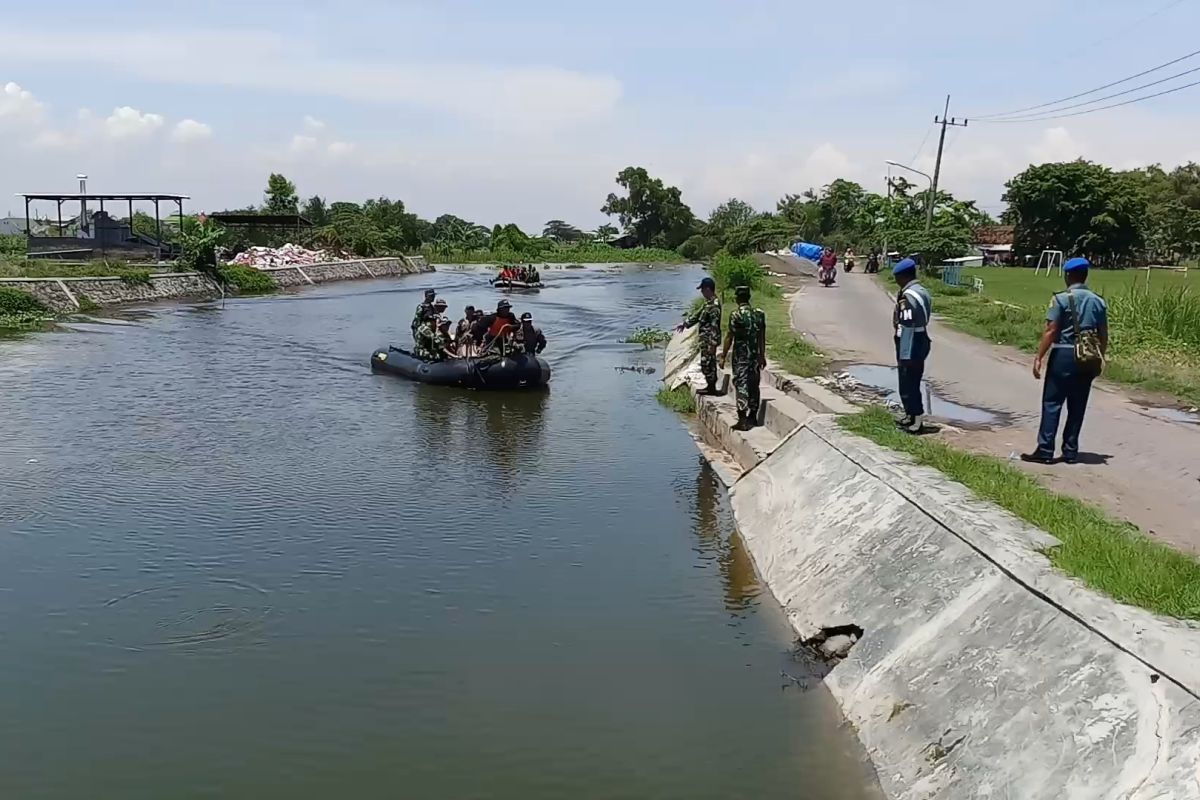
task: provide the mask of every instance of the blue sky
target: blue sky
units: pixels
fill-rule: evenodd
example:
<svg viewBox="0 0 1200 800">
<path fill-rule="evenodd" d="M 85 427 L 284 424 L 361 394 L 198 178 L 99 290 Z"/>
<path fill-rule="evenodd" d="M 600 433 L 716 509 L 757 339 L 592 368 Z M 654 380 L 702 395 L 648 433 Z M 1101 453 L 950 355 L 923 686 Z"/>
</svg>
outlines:
<svg viewBox="0 0 1200 800">
<path fill-rule="evenodd" d="M 848 176 L 878 189 L 889 158 L 930 170 L 936 139 L 930 124 L 948 92 L 958 116 L 1005 111 L 1088 89 L 1196 49 L 1200 0 L 1171 0 L 1067 2 L 859 2 L 614 0 L 601 4 L 545 0 L 321 3 L 309 2 L 88 2 L 61 0 L 52 15 L 29 4 L 6 9 L 0 39 L 0 198 L 18 191 L 71 190 L 75 173 L 88 172 L 93 190 L 182 192 L 208 210 L 259 202 L 268 171 L 282 171 L 296 181 L 303 196 L 318 193 L 332 199 L 399 198 L 424 216 L 452 212 L 486 224 L 514 221 L 531 230 L 553 216 L 590 228 L 605 220 L 598 210 L 618 170 L 635 163 L 679 186 L 699 215 L 734 194 L 766 209 L 779 197 Z M 950 133 L 942 185 L 996 212 L 1005 180 L 1032 162 L 1086 156 L 1119 167 L 1200 159 L 1199 87 L 1154 101 L 1073 119 L 1009 125 L 976 125 Z M 1200 65 L 1200 58 L 1147 79 Z M 21 209 L 13 198 L 0 211 Z"/>
</svg>

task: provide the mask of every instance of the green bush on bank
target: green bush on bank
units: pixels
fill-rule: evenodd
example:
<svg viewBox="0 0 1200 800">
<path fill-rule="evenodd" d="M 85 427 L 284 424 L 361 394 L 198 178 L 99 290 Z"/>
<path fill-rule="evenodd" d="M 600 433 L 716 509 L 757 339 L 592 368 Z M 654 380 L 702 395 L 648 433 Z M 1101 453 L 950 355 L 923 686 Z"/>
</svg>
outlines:
<svg viewBox="0 0 1200 800">
<path fill-rule="evenodd" d="M 663 386 L 657 391 L 656 398 L 660 404 L 678 413 L 684 413 L 691 414 L 696 412 L 695 398 L 689 386 L 685 383 L 673 389 Z"/>
<path fill-rule="evenodd" d="M 219 276 L 225 284 L 233 286 L 239 294 L 269 294 L 278 290 L 278 285 L 272 276 L 252 267 L 234 264 L 227 264 L 220 267 L 218 271 Z"/>
<path fill-rule="evenodd" d="M 11 329 L 24 329 L 38 325 L 46 318 L 53 315 L 49 309 L 33 296 L 25 292 L 6 287 L 0 287 L 0 328 Z"/>
</svg>

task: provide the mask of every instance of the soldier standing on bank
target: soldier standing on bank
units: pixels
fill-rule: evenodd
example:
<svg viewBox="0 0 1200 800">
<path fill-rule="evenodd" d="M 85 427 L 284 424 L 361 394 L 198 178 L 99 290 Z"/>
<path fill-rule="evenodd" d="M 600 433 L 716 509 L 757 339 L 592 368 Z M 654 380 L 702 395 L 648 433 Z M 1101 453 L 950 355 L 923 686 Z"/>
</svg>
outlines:
<svg viewBox="0 0 1200 800">
<path fill-rule="evenodd" d="M 894 279 L 900 288 L 893 313 L 896 355 L 898 368 L 898 389 L 905 416 L 896 423 L 908 433 L 920 433 L 923 427 L 924 410 L 921 388 L 925 365 L 932 344 L 927 331 L 933 309 L 930 293 L 917 281 L 917 264 L 912 258 L 906 258 L 896 264 L 893 270 Z"/>
<path fill-rule="evenodd" d="M 719 361 L 719 366 L 723 368 L 730 348 L 734 350 L 732 369 L 739 420 L 734 429 L 744 431 L 755 426 L 760 399 L 760 372 L 764 357 L 763 346 L 765 333 L 760 330 L 762 314 L 750 305 L 750 287 L 740 286 L 734 291 L 738 306 L 731 314 L 723 349 Z"/>
<path fill-rule="evenodd" d="M 1107 309 L 1105 302 L 1086 285 L 1091 263 L 1086 258 L 1074 258 L 1064 263 L 1063 272 L 1067 288 L 1053 296 L 1046 317 L 1046 324 L 1033 366 L 1033 377 L 1041 379 L 1047 353 L 1049 358 L 1043 390 L 1041 419 L 1037 450 L 1020 456 L 1023 461 L 1047 464 L 1053 463 L 1056 439 L 1063 405 L 1067 406 L 1067 420 L 1063 430 L 1062 455 L 1064 463 L 1073 464 L 1078 460 L 1080 435 L 1092 383 L 1101 372 L 1108 345 Z"/>
<path fill-rule="evenodd" d="M 717 385 L 718 372 L 717 361 L 717 349 L 721 342 L 722 311 L 720 302 L 716 295 L 714 280 L 710 277 L 704 277 L 698 287 L 705 302 L 681 324 L 676 329 L 677 333 L 699 324 L 698 333 L 701 371 L 706 381 L 706 387 L 699 393 L 707 395 L 720 395 Z"/>
</svg>

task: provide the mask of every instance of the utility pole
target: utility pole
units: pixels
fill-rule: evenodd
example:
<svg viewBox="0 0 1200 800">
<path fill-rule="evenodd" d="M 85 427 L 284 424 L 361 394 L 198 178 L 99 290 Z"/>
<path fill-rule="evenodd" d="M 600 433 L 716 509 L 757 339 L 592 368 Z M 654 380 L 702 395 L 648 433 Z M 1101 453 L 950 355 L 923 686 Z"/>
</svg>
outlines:
<svg viewBox="0 0 1200 800">
<path fill-rule="evenodd" d="M 937 154 L 931 189 L 931 195 L 927 204 L 927 210 L 926 231 L 931 228 L 943 154 L 947 126 L 967 127 L 968 120 L 959 121 L 955 118 L 948 118 L 950 95 L 947 95 L 944 112 L 940 118 L 935 115 L 934 123 L 941 125 L 941 129 Z"/>
</svg>

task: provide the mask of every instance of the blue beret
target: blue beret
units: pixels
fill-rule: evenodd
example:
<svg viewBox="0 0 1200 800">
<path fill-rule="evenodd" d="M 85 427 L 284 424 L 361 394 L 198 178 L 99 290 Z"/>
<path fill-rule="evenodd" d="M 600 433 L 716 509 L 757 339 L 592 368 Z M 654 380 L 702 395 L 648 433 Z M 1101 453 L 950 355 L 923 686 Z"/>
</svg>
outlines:
<svg viewBox="0 0 1200 800">
<path fill-rule="evenodd" d="M 914 269 L 917 267 L 916 261 L 910 258 L 905 258 L 893 266 L 893 274 L 899 274 L 899 273 Z"/>
<path fill-rule="evenodd" d="M 1069 272 L 1081 269 L 1089 269 L 1091 265 L 1087 258 L 1077 257 L 1069 260 L 1063 265 L 1063 269 L 1065 272 Z"/>
</svg>

